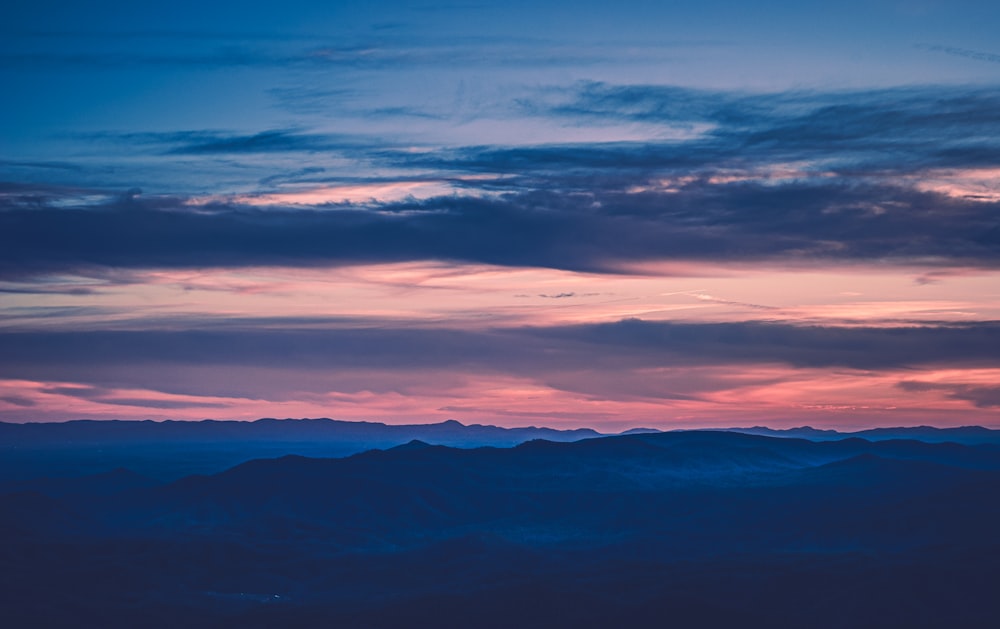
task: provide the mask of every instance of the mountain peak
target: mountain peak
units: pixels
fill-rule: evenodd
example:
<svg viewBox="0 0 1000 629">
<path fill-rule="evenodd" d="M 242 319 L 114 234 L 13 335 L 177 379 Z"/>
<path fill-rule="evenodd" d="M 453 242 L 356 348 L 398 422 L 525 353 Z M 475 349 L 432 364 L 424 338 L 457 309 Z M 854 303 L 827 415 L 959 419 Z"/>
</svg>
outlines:
<svg viewBox="0 0 1000 629">
<path fill-rule="evenodd" d="M 413 439 L 408 442 L 389 449 L 389 451 L 404 451 L 421 450 L 433 447 L 431 444 L 418 439 Z"/>
</svg>

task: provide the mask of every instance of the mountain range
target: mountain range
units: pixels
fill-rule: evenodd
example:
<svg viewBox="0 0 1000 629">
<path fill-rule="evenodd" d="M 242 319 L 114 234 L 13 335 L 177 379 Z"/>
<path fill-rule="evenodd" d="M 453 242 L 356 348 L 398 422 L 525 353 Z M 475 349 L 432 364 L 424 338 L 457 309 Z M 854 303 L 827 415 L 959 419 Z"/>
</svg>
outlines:
<svg viewBox="0 0 1000 629">
<path fill-rule="evenodd" d="M 346 421 L 327 419 L 280 419 L 267 418 L 254 421 L 161 421 L 81 420 L 47 423 L 0 423 L 0 481 L 25 479 L 40 476 L 74 476 L 107 472 L 120 467 L 126 467 L 142 474 L 165 480 L 196 473 L 213 473 L 252 459 L 293 454 L 322 457 L 339 457 L 377 448 L 390 448 L 416 439 L 431 443 L 458 447 L 511 446 L 533 439 L 572 441 L 602 435 L 591 429 L 560 430 L 542 427 L 503 428 L 495 426 L 465 425 L 453 420 L 432 424 L 388 425 L 383 423 Z"/>
<path fill-rule="evenodd" d="M 971 445 L 984 444 L 1000 445 L 1000 431 L 979 426 L 967 426 L 943 428 L 928 426 L 874 428 L 848 432 L 844 432 L 828 429 L 818 429 L 808 426 L 785 429 L 775 429 L 759 426 L 747 428 L 728 428 L 723 430 L 753 434 L 781 437 L 795 437 L 813 440 L 835 440 L 847 437 L 857 437 L 875 441 L 899 439 L 914 439 L 935 443 L 951 442 Z"/>
<path fill-rule="evenodd" d="M 1000 503 L 1000 448 L 987 444 L 935 443 L 912 439 L 873 440 L 856 437 L 818 440 L 717 431 L 635 432 L 560 442 L 533 438 L 513 447 L 450 447 L 417 440 L 337 458 L 290 455 L 246 461 L 223 471 L 165 480 L 122 469 L 92 475 L 8 480 L 0 499 L 0 597 L 11 626 L 124 626 L 559 627 L 563 626 L 696 627 L 992 627 L 1000 616 L 996 571 L 1000 561 Z"/>
<path fill-rule="evenodd" d="M 77 476 L 104 473 L 123 467 L 159 480 L 171 480 L 195 473 L 206 474 L 219 472 L 246 461 L 292 454 L 317 457 L 342 457 L 372 449 L 388 449 L 416 439 L 430 444 L 466 448 L 487 446 L 510 447 L 535 439 L 564 442 L 612 435 L 585 428 L 564 430 L 536 426 L 509 428 L 480 424 L 464 425 L 454 419 L 434 424 L 391 425 L 375 422 L 360 422 L 329 419 L 264 419 L 253 421 L 160 421 L 81 420 L 47 423 L 0 423 L 0 482 L 46 476 Z M 821 441 L 858 437 L 874 441 L 901 439 L 1000 446 L 1000 431 L 975 426 L 951 428 L 915 427 L 882 428 L 852 432 L 842 432 L 805 427 L 778 429 L 760 427 L 723 429 L 723 431 L 779 437 L 795 437 Z M 633 428 L 617 434 L 648 434 L 662 432 L 652 428 Z"/>
</svg>

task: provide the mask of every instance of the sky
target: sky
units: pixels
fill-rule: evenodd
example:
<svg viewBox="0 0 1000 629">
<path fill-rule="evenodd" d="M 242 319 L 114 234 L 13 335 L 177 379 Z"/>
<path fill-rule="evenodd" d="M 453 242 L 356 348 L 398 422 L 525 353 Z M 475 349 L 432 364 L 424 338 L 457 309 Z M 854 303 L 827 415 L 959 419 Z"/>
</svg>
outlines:
<svg viewBox="0 0 1000 629">
<path fill-rule="evenodd" d="M 403 423 L 441 422 L 618 429 L 771 425 L 858 429 L 876 426 L 1000 424 L 1000 2 L 959 0 L 582 2 L 122 1 L 13 0 L 0 10 L 0 421 L 318 417 Z"/>
</svg>

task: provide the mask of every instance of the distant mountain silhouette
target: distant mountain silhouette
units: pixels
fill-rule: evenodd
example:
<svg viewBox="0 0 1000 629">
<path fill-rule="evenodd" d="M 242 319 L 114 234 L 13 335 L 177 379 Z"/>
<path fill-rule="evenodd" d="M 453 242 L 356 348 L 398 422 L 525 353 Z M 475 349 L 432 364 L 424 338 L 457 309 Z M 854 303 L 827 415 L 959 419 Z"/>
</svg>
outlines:
<svg viewBox="0 0 1000 629">
<path fill-rule="evenodd" d="M 75 420 L 63 422 L 19 424 L 0 422 L 0 439 L 7 444 L 56 444 L 67 445 L 78 443 L 108 444 L 158 442 L 260 441 L 277 442 L 315 441 L 319 440 L 372 443 L 402 443 L 414 439 L 454 446 L 497 445 L 514 445 L 530 439 L 542 438 L 559 441 L 601 436 L 592 429 L 561 430 L 542 427 L 505 428 L 480 424 L 466 425 L 454 420 L 431 424 L 392 425 L 375 422 L 333 420 L 328 418 L 312 419 L 278 419 L 266 418 L 253 421 L 179 421 Z"/>
<path fill-rule="evenodd" d="M 169 421 L 75 420 L 66 422 L 17 424 L 0 422 L 0 482 L 46 476 L 73 476 L 98 474 L 120 467 L 127 467 L 147 476 L 167 480 L 194 473 L 213 473 L 251 459 L 292 454 L 323 457 L 340 457 L 375 448 L 390 448 L 416 439 L 432 444 L 466 447 L 492 446 L 509 447 L 533 439 L 570 441 L 601 436 L 598 432 L 588 429 L 561 430 L 534 426 L 514 428 L 480 425 L 464 425 L 454 419 L 434 424 L 389 425 L 383 423 L 346 421 L 327 419 L 267 419 L 252 421 Z"/>
<path fill-rule="evenodd" d="M 509 447 L 537 439 L 564 442 L 607 436 L 590 429 L 561 430 L 535 426 L 512 428 L 462 423 L 453 420 L 432 424 L 389 425 L 383 423 L 314 419 L 264 419 L 253 421 L 161 421 L 77 420 L 64 422 L 16 424 L 0 422 L 0 483 L 38 478 L 83 476 L 109 472 L 116 468 L 128 468 L 141 475 L 163 481 L 197 473 L 210 475 L 248 460 L 293 454 L 316 457 L 342 457 L 372 449 L 387 449 L 416 440 L 431 444 L 467 448 L 488 446 Z M 768 436 L 803 438 L 815 441 L 835 441 L 857 436 L 872 441 L 916 439 L 928 442 L 949 442 L 1000 447 L 1000 432 L 979 427 L 943 428 L 924 427 L 884 428 L 848 433 L 804 427 L 788 429 L 756 427 L 723 429 L 730 432 Z M 663 431 L 651 428 L 632 428 L 621 435 L 657 434 Z"/>
<path fill-rule="evenodd" d="M 818 429 L 808 426 L 785 429 L 775 429 L 759 426 L 748 428 L 729 428 L 724 430 L 749 434 L 755 434 L 767 436 L 803 438 L 813 440 L 835 440 L 851 437 L 858 437 L 874 441 L 898 439 L 911 439 L 929 442 L 951 442 L 969 445 L 991 444 L 1000 446 L 1000 430 L 993 430 L 978 426 L 970 426 L 943 428 L 927 426 L 878 428 L 849 432 L 842 432 L 826 429 Z"/>
<path fill-rule="evenodd" d="M 663 431 L 659 429 L 642 427 L 631 428 L 620 433 L 622 435 L 636 434 L 651 433 L 658 433 Z"/>
</svg>

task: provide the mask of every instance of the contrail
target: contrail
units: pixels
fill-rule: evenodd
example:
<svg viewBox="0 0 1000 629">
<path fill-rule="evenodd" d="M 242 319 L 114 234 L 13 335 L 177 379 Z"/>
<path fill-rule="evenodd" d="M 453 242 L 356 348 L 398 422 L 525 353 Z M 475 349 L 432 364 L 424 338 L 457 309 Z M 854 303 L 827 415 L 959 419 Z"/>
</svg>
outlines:
<svg viewBox="0 0 1000 629">
<path fill-rule="evenodd" d="M 703 292 L 690 292 L 683 294 L 687 294 L 701 301 L 703 301 L 733 305 L 762 310 L 781 310 L 781 308 L 773 306 L 730 300 L 716 297 Z"/>
</svg>

